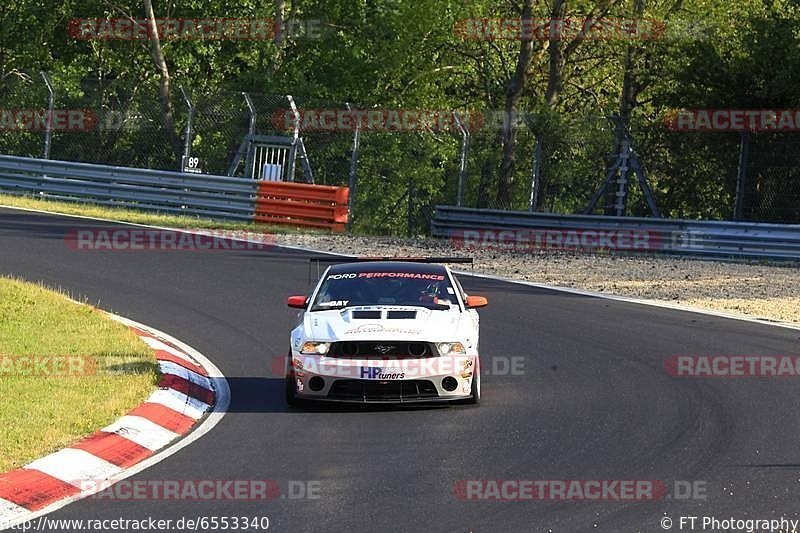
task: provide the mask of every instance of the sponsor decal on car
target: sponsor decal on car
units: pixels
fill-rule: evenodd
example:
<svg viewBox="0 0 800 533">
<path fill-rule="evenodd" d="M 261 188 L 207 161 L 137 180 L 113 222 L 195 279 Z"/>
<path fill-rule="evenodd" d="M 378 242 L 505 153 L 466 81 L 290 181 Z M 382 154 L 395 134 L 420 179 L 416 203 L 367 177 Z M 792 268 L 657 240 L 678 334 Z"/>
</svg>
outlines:
<svg viewBox="0 0 800 533">
<path fill-rule="evenodd" d="M 360 367 L 360 377 L 363 379 L 382 380 L 405 379 L 405 372 L 384 372 L 382 367 Z"/>
<path fill-rule="evenodd" d="M 397 272 L 396 272 L 362 272 L 358 274 L 358 278 L 382 278 L 387 277 L 392 278 L 423 279 L 437 281 L 442 281 L 445 279 L 444 275 L 428 273 Z"/>
<path fill-rule="evenodd" d="M 419 335 L 422 331 L 418 329 L 395 328 L 393 327 L 386 327 L 380 324 L 364 324 L 354 328 L 344 331 L 345 336 L 356 334 L 373 333 L 387 333 L 407 335 Z"/>
<path fill-rule="evenodd" d="M 344 273 L 340 274 L 333 274 L 329 275 L 326 279 L 329 280 L 350 279 L 354 279 L 358 276 L 357 275 L 356 273 Z"/>
<path fill-rule="evenodd" d="M 333 301 L 324 302 L 320 302 L 318 305 L 322 307 L 327 307 L 325 306 L 334 307 L 346 306 L 349 302 L 349 300 L 331 300 Z"/>
</svg>

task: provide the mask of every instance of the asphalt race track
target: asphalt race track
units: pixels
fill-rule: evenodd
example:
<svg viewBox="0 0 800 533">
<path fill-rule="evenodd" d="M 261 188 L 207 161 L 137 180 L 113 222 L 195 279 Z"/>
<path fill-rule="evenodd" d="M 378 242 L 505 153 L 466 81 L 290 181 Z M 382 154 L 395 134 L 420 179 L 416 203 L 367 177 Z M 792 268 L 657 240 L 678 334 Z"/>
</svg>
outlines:
<svg viewBox="0 0 800 533">
<path fill-rule="evenodd" d="M 491 305 L 481 312 L 481 346 L 483 398 L 480 406 L 392 409 L 286 410 L 282 382 L 270 369 L 271 358 L 285 355 L 296 314 L 284 305 L 286 295 L 304 293 L 309 287 L 307 254 L 293 250 L 189 252 L 72 251 L 63 240 L 68 231 L 111 224 L 0 208 L 0 272 L 69 291 L 75 297 L 170 333 L 206 354 L 228 378 L 232 394 L 231 410 L 209 435 L 135 477 L 148 480 L 236 480 L 319 481 L 318 499 L 258 501 L 111 501 L 86 499 L 52 514 L 52 518 L 155 519 L 212 516 L 270 517 L 270 531 L 603 532 L 659 532 L 665 514 L 676 521 L 680 515 L 770 519 L 800 517 L 800 423 L 797 378 L 673 378 L 664 371 L 664 360 L 671 355 L 799 355 L 800 331 L 546 290 L 472 277 L 461 278 L 467 292 L 488 296 Z M 635 502 L 605 501 L 464 501 L 454 496 L 454 483 L 467 479 L 657 479 L 672 489 L 675 481 L 701 482 L 707 498 Z M 516 357 L 523 358 L 523 372 L 497 376 L 492 367 Z"/>
</svg>

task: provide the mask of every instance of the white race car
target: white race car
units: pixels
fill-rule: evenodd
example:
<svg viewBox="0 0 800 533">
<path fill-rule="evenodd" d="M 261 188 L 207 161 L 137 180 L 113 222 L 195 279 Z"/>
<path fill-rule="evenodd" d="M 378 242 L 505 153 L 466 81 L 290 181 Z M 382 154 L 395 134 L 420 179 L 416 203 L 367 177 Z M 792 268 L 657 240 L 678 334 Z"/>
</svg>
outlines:
<svg viewBox="0 0 800 533">
<path fill-rule="evenodd" d="M 367 403 L 436 402 L 459 400 L 465 403 L 478 403 L 480 398 L 479 319 L 476 308 L 488 305 L 485 297 L 467 295 L 448 267 L 438 263 L 445 258 L 399 260 L 343 259 L 325 270 L 310 297 L 293 295 L 286 300 L 289 307 L 301 309 L 299 323 L 291 332 L 286 377 L 286 401 L 291 406 L 303 400 Z"/>
</svg>

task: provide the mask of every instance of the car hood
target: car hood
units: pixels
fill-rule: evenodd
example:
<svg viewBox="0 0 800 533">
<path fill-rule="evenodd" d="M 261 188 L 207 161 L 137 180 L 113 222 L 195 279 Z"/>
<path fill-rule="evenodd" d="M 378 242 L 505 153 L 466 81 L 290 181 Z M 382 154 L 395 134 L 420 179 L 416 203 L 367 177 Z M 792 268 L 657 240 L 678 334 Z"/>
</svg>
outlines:
<svg viewBox="0 0 800 533">
<path fill-rule="evenodd" d="M 307 312 L 303 318 L 303 327 L 305 338 L 320 341 L 353 340 L 406 340 L 411 339 L 430 342 L 449 342 L 463 339 L 468 329 L 469 315 L 455 307 L 449 310 L 435 310 L 419 307 L 397 306 L 365 306 L 348 308 L 341 310 Z M 391 311 L 414 312 L 414 318 L 387 318 L 392 315 Z M 376 312 L 380 312 L 380 317 L 361 318 Z"/>
</svg>

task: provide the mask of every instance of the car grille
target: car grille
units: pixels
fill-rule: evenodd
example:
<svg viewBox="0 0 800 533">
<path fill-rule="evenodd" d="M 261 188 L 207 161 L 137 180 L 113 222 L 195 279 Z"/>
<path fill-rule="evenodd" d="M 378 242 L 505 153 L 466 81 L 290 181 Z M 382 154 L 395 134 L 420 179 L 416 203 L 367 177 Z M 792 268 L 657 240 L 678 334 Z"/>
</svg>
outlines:
<svg viewBox="0 0 800 533">
<path fill-rule="evenodd" d="M 357 311 L 353 310 L 352 313 L 352 319 L 381 319 L 381 311 Z"/>
<path fill-rule="evenodd" d="M 398 402 L 437 398 L 439 394 L 432 382 L 428 380 L 408 380 L 386 381 L 345 379 L 347 380 L 336 380 L 331 387 L 328 395 L 329 399 L 371 402 L 388 401 Z"/>
<path fill-rule="evenodd" d="M 390 310 L 386 312 L 386 319 L 413 319 L 417 318 L 417 310 Z M 382 316 L 382 312 L 378 310 L 353 310 L 351 314 L 353 319 L 380 319 Z"/>
<path fill-rule="evenodd" d="M 432 357 L 438 355 L 434 344 L 424 342 L 386 341 L 347 341 L 345 342 L 334 342 L 329 351 L 328 355 L 336 357 L 378 357 L 407 358 Z"/>
<path fill-rule="evenodd" d="M 417 315 L 417 311 L 412 311 L 396 310 L 394 311 L 387 311 L 387 319 L 416 319 Z"/>
</svg>

